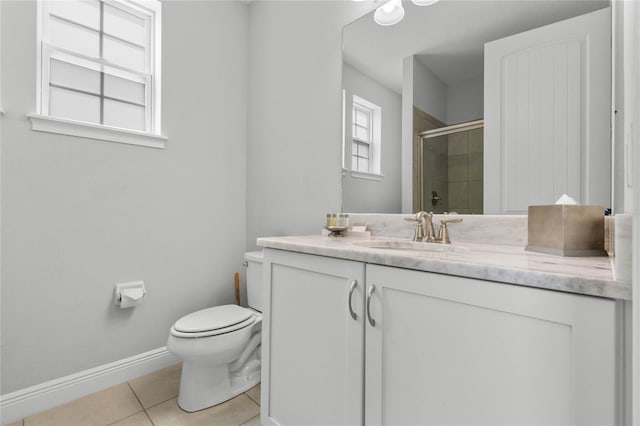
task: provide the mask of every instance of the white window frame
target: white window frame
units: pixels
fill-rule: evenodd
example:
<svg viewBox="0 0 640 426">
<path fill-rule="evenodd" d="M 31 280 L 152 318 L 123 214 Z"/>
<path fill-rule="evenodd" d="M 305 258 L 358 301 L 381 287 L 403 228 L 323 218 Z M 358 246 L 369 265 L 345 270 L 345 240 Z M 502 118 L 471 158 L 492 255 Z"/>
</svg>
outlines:
<svg viewBox="0 0 640 426">
<path fill-rule="evenodd" d="M 150 38 L 147 54 L 146 69 L 142 72 L 136 72 L 112 63 L 101 58 L 94 58 L 47 44 L 49 0 L 38 0 L 37 65 L 37 113 L 27 114 L 32 124 L 32 130 L 149 147 L 156 148 L 164 148 L 168 138 L 161 135 L 161 3 L 157 0 L 100 0 L 105 3 L 144 18 L 149 26 Z M 145 102 L 148 107 L 145 112 L 145 131 L 125 129 L 99 124 L 82 122 L 49 115 L 49 66 L 51 58 L 86 67 L 108 69 L 110 74 L 123 76 L 144 83 L 146 88 L 145 95 Z"/>
<path fill-rule="evenodd" d="M 360 172 L 369 172 L 370 169 L 373 163 L 373 147 L 374 143 L 373 138 L 373 127 L 374 117 L 373 110 L 364 106 L 361 104 L 354 101 L 352 109 L 352 115 L 354 118 L 352 122 L 352 170 Z M 367 117 L 367 125 L 366 127 L 357 123 L 356 117 L 359 113 Z M 355 128 L 359 128 L 366 133 L 366 138 L 360 138 L 355 135 L 358 133 Z M 366 171 L 359 167 L 361 162 L 366 164 Z M 362 152 L 361 147 L 366 148 L 366 157 Z"/>
<path fill-rule="evenodd" d="M 351 129 L 354 124 L 353 109 L 360 109 L 370 112 L 370 141 L 361 141 L 353 136 L 353 131 L 350 132 L 351 136 L 350 153 L 349 157 L 352 163 L 353 153 L 353 143 L 369 143 L 369 172 L 356 171 L 351 163 L 351 176 L 356 178 L 380 181 L 383 177 L 381 170 L 381 151 L 382 139 L 381 135 L 382 119 L 382 108 L 374 103 L 354 94 L 352 97 L 352 106 Z"/>
</svg>

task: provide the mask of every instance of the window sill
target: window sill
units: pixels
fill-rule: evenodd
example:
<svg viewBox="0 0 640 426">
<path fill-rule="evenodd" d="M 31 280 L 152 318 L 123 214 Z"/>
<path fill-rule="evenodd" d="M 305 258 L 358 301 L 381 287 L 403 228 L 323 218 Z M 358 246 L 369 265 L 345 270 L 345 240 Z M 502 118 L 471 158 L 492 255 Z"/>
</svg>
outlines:
<svg viewBox="0 0 640 426">
<path fill-rule="evenodd" d="M 32 130 L 78 137 L 147 147 L 160 149 L 164 149 L 168 138 L 163 136 L 137 131 L 121 129 L 113 127 L 92 124 L 40 115 L 41 114 L 27 114 L 27 118 L 31 121 L 32 126 Z"/>
<path fill-rule="evenodd" d="M 353 178 L 369 180 L 376 181 L 382 181 L 384 176 L 380 174 L 370 173 L 355 171 L 352 170 L 350 173 Z"/>
</svg>

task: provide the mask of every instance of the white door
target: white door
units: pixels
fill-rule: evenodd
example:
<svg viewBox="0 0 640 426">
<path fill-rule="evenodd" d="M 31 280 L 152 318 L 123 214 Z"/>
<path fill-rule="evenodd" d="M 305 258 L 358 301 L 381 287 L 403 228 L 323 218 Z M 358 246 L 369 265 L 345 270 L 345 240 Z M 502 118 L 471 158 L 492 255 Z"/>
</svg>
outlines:
<svg viewBox="0 0 640 426">
<path fill-rule="evenodd" d="M 265 306 L 263 314 L 262 392 L 261 420 L 263 425 L 362 425 L 364 344 L 363 335 L 364 263 L 270 249 L 266 249 L 264 258 Z M 356 318 L 351 317 L 351 309 Z"/>
<path fill-rule="evenodd" d="M 526 213 L 529 205 L 552 204 L 563 194 L 569 194 L 583 204 L 611 207 L 611 150 L 610 135 L 611 51 L 610 8 L 601 10 L 485 44 L 485 82 L 484 187 L 484 209 L 487 214 Z"/>
<path fill-rule="evenodd" d="M 366 325 L 365 425 L 610 425 L 616 423 L 616 303 L 610 300 L 457 277 L 371 265 L 367 265 L 367 289 L 376 286 L 371 298 L 370 311 L 376 326 Z"/>
</svg>

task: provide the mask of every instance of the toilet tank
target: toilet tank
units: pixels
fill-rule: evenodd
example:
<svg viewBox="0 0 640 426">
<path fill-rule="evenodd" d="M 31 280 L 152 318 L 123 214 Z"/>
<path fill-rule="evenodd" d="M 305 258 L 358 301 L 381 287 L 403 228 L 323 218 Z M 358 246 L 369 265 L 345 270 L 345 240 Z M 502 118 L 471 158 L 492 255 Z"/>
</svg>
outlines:
<svg viewBox="0 0 640 426">
<path fill-rule="evenodd" d="M 244 256 L 246 269 L 247 285 L 247 300 L 249 307 L 261 312 L 263 311 L 262 298 L 262 277 L 263 255 L 263 251 L 256 251 L 254 252 L 247 252 Z"/>
</svg>

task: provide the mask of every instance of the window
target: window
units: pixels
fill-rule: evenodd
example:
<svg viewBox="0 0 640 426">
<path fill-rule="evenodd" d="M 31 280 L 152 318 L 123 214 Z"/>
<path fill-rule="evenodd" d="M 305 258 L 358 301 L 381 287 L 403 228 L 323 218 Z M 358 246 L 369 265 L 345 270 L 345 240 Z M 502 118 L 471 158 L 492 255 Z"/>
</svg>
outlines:
<svg viewBox="0 0 640 426">
<path fill-rule="evenodd" d="M 373 110 L 354 102 L 352 114 L 353 118 L 353 128 L 352 159 L 352 170 L 364 172 L 369 172 L 369 163 L 370 157 L 369 155 L 372 150 L 373 130 L 372 132 Z"/>
<path fill-rule="evenodd" d="M 160 135 L 160 3 L 156 0 L 133 1 L 129 0 L 44 0 L 39 3 L 39 56 L 38 103 L 40 116 L 66 123 L 85 124 L 91 129 L 121 130 L 128 134 Z"/>
<path fill-rule="evenodd" d="M 353 96 L 352 117 L 352 144 L 351 167 L 352 172 L 357 172 L 380 175 L 381 129 L 381 108 L 378 106 L 364 99 L 355 95 Z"/>
</svg>

